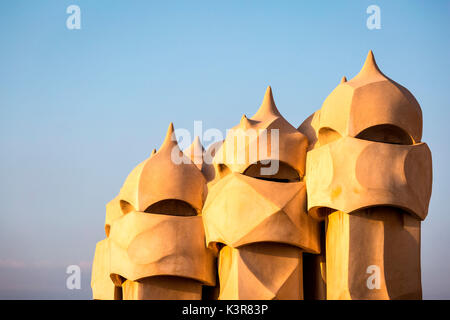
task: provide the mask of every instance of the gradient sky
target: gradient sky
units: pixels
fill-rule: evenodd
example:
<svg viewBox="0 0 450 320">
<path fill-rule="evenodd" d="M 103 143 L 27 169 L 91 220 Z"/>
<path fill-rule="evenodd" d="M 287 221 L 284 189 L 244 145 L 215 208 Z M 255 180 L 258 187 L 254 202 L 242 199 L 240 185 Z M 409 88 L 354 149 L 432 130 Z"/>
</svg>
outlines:
<svg viewBox="0 0 450 320">
<path fill-rule="evenodd" d="M 448 144 L 450 105 L 449 45 L 450 33 L 450 1 L 185 1 L 181 2 L 88 0 L 20 1 L 0 1 L 0 202 L 0 298 L 90 298 L 90 266 L 96 242 L 104 238 L 104 205 L 117 194 L 127 174 L 161 144 L 169 122 L 173 121 L 176 128 L 193 129 L 194 120 L 203 120 L 203 129 L 216 128 L 224 131 L 238 123 L 243 113 L 252 116 L 261 103 L 267 85 L 271 85 L 279 111 L 296 127 L 318 108 L 344 75 L 351 78 L 359 72 L 369 49 L 373 50 L 379 66 L 386 75 L 409 89 L 421 104 L 424 120 L 423 141 L 427 142 L 433 154 L 434 184 L 428 218 L 422 223 L 422 277 L 424 298 L 450 298 L 450 215 L 447 208 L 450 191 L 450 154 Z M 82 290 L 67 290 L 65 268 L 72 263 L 82 266 Z M 66 8 L 73 3 L 81 7 L 81 30 L 68 30 Z M 366 8 L 373 3 L 381 7 L 381 30 L 368 30 Z"/>
</svg>

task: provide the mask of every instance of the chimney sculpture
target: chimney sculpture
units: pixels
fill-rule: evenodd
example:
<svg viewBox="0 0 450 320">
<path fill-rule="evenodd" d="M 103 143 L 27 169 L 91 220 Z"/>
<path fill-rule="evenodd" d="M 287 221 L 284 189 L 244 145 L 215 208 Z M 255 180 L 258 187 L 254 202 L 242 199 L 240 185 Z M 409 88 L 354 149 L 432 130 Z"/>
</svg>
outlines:
<svg viewBox="0 0 450 320">
<path fill-rule="evenodd" d="M 431 151 L 422 141 L 422 113 L 418 102 L 408 90 L 385 76 L 379 69 L 371 50 L 360 73 L 348 82 L 345 77 L 325 100 L 321 108 L 296 129 L 278 112 L 269 86 L 258 112 L 251 118 L 243 116 L 239 124 L 228 132 L 225 140 L 214 143 L 205 152 L 198 138 L 183 153 L 178 147 L 171 124 L 161 148 L 131 172 L 117 197 L 106 205 L 105 238 L 96 245 L 91 284 L 95 299 L 304 299 L 421 299 L 420 242 L 421 221 L 425 219 L 431 194 L 432 178 Z"/>
<path fill-rule="evenodd" d="M 209 192 L 203 212 L 207 244 L 218 252 L 218 272 L 220 283 L 219 299 L 303 299 L 302 272 L 302 251 L 320 253 L 318 223 L 306 214 L 306 195 L 305 184 L 302 180 L 304 174 L 307 143 L 307 139 L 281 116 L 274 103 L 270 86 L 268 87 L 261 107 L 253 117 L 248 120 L 244 114 L 239 125 L 229 131 L 225 140 L 216 152 L 213 162 L 216 172 L 216 179 L 209 183 Z M 268 173 L 270 167 L 276 165 L 279 169 Z"/>
<path fill-rule="evenodd" d="M 118 197 L 122 216 L 112 221 L 108 240 L 110 257 L 109 274 L 116 287 L 121 287 L 123 300 L 148 299 L 202 299 L 202 285 L 215 286 L 215 272 L 212 252 L 206 248 L 201 213 L 206 192 L 206 182 L 201 172 L 179 148 L 174 135 L 173 125 L 170 124 L 165 140 L 160 149 L 149 158 L 137 166 L 127 178 Z"/>
<path fill-rule="evenodd" d="M 95 253 L 92 270 L 91 285 L 94 299 L 103 300 L 122 300 L 122 288 L 115 285 L 110 276 L 110 262 L 109 239 L 111 223 L 122 215 L 119 203 L 119 196 L 110 201 L 106 206 L 105 229 L 106 239 L 102 240 L 97 243 Z"/>
<path fill-rule="evenodd" d="M 427 214 L 432 182 L 431 154 L 427 145 L 421 142 L 422 130 L 422 114 L 420 106 L 412 94 L 405 88 L 385 76 L 379 69 L 371 50 L 362 69 L 350 82 L 343 80 L 326 99 L 321 108 L 299 128 L 309 139 L 313 148 L 307 154 L 306 178 L 309 214 L 317 219 L 326 221 L 326 271 L 327 299 L 421 299 L 420 244 L 420 227 Z"/>
</svg>

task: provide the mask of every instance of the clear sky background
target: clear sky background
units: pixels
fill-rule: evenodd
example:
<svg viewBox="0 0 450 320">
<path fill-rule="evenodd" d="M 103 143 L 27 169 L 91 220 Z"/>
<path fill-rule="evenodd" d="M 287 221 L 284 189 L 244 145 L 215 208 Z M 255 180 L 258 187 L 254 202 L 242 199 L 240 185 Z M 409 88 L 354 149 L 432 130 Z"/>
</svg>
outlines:
<svg viewBox="0 0 450 320">
<path fill-rule="evenodd" d="M 423 141 L 427 142 L 433 154 L 434 183 L 428 218 L 422 223 L 422 277 L 424 298 L 450 298 L 450 215 L 448 208 L 450 192 L 450 155 L 448 143 L 450 107 L 449 45 L 450 33 L 450 1 L 169 1 L 120 1 L 82 0 L 26 1 L 0 1 L 0 298 L 90 298 L 90 269 L 96 242 L 104 238 L 105 204 L 117 194 L 127 174 L 161 144 L 169 122 L 173 121 L 176 128 L 193 129 L 194 120 L 203 120 L 203 129 L 216 128 L 224 131 L 238 123 L 243 113 L 252 116 L 261 103 L 267 85 L 271 85 L 279 111 L 296 127 L 318 108 L 344 75 L 351 78 L 359 72 L 369 49 L 373 49 L 378 65 L 386 75 L 409 89 L 421 104 L 424 120 Z M 76 264 L 82 267 L 82 290 L 66 290 L 66 266 Z M 81 7 L 81 30 L 68 30 L 66 8 L 73 3 Z M 381 30 L 368 30 L 366 7 L 376 3 L 381 9 Z"/>
</svg>

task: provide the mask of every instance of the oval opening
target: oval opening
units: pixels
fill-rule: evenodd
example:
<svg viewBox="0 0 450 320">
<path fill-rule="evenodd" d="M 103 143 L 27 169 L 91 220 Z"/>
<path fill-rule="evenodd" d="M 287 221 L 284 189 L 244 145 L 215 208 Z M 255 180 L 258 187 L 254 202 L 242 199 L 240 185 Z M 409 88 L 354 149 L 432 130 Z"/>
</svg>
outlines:
<svg viewBox="0 0 450 320">
<path fill-rule="evenodd" d="M 411 145 L 414 143 L 413 140 L 409 134 L 398 126 L 387 124 L 383 124 L 370 127 L 360 132 L 355 138 L 372 141 L 392 144 Z"/>
<path fill-rule="evenodd" d="M 319 130 L 319 134 L 318 139 L 321 146 L 332 142 L 341 138 L 342 136 L 336 131 L 328 127 L 324 127 Z"/>
<path fill-rule="evenodd" d="M 109 237 L 110 231 L 110 226 L 111 225 L 107 224 L 105 226 L 105 231 L 106 237 Z"/>
<path fill-rule="evenodd" d="M 246 170 L 245 170 L 243 174 L 257 179 L 286 183 L 291 182 L 297 182 L 301 180 L 299 173 L 295 169 L 289 165 L 279 160 L 279 165 L 277 173 L 272 175 L 266 175 L 262 174 L 262 168 L 268 168 L 273 164 L 271 163 L 267 164 L 263 164 L 259 161 L 249 166 Z"/>
<path fill-rule="evenodd" d="M 167 200 L 162 200 L 155 203 L 149 206 L 145 211 L 147 213 L 152 213 L 169 215 L 178 216 L 196 216 L 197 212 L 190 204 L 184 201 L 176 199 L 165 199 Z"/>
<path fill-rule="evenodd" d="M 227 165 L 223 164 L 218 164 L 217 166 L 217 170 L 220 178 L 224 178 L 226 176 L 231 173 L 231 171 L 229 167 Z"/>
<path fill-rule="evenodd" d="M 120 207 L 123 214 L 126 214 L 130 212 L 135 211 L 135 210 L 134 206 L 130 203 L 124 200 L 120 200 Z"/>
</svg>

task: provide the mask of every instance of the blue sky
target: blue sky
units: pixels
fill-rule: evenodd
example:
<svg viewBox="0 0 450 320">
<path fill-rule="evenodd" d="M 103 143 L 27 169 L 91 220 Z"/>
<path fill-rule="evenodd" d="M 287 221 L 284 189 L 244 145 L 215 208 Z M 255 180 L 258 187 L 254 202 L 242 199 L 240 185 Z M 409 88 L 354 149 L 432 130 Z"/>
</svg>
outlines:
<svg viewBox="0 0 450 320">
<path fill-rule="evenodd" d="M 295 126 L 316 110 L 344 75 L 350 78 L 358 73 L 369 49 L 373 50 L 379 66 L 386 75 L 408 88 L 421 103 L 424 119 L 424 140 L 430 146 L 433 156 L 434 183 L 429 215 L 422 225 L 422 279 L 425 298 L 450 298 L 450 215 L 447 208 L 450 186 L 449 149 L 447 144 L 450 102 L 449 77 L 450 1 L 178 1 L 130 1 L 82 0 L 27 1 L 11 0 L 0 2 L 0 200 L 2 204 L 0 219 L 0 298 L 90 298 L 90 266 L 96 243 L 104 237 L 104 205 L 116 195 L 128 173 L 162 143 L 169 122 L 173 121 L 176 128 L 193 129 L 194 120 L 203 120 L 203 128 L 218 128 L 224 131 L 236 124 L 244 113 L 251 116 L 258 108 L 267 85 L 271 85 L 279 111 Z M 65 269 L 70 263 L 82 266 L 82 290 L 66 290 Z M 376 3 L 381 9 L 381 30 L 369 30 L 366 26 L 366 7 Z M 81 30 L 66 29 L 66 9 L 71 3 L 81 7 Z"/>
</svg>

